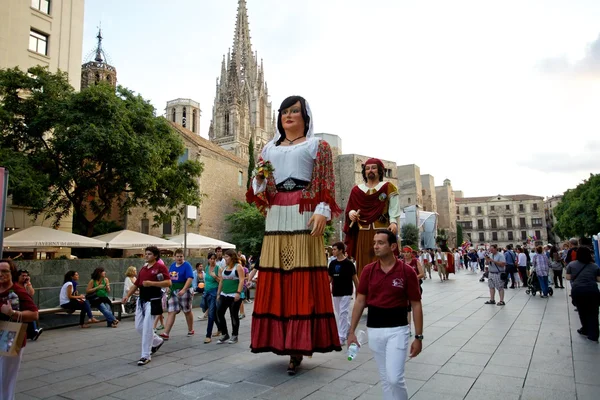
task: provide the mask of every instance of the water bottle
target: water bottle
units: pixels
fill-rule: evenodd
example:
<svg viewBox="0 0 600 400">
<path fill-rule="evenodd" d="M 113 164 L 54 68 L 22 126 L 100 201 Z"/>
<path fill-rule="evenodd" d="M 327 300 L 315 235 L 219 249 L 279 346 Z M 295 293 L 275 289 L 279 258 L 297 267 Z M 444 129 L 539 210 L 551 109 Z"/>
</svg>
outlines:
<svg viewBox="0 0 600 400">
<path fill-rule="evenodd" d="M 15 311 L 20 311 L 19 303 L 19 299 L 17 294 L 13 291 L 10 291 L 8 298 L 12 308 Z"/>
<path fill-rule="evenodd" d="M 355 344 L 357 343 L 353 343 L 348 347 L 347 358 L 350 362 L 351 361 L 356 357 L 360 349 L 359 345 Z M 362 346 L 366 341 L 366 333 L 363 329 L 358 332 L 357 339 L 358 343 Z"/>
</svg>

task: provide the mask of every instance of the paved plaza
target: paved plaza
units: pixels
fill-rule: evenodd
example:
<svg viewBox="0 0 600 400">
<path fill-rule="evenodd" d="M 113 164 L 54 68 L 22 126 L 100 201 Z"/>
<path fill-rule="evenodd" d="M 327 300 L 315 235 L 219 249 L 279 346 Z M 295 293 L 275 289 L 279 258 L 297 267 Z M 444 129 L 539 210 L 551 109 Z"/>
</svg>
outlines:
<svg viewBox="0 0 600 400">
<path fill-rule="evenodd" d="M 195 321 L 196 337 L 187 338 L 184 317 L 180 315 L 168 340 L 146 367 L 135 365 L 140 356 L 140 338 L 135 331 L 132 317 L 124 319 L 117 329 L 105 328 L 102 323 L 83 330 L 77 327 L 51 330 L 44 333 L 37 342 L 28 343 L 19 375 L 17 399 L 162 399 L 167 400 L 216 399 L 233 400 L 252 399 L 381 399 L 382 394 L 376 365 L 366 345 L 354 361 L 346 361 L 345 352 L 307 357 L 294 378 L 286 374 L 287 358 L 269 354 L 251 354 L 249 350 L 250 317 L 241 320 L 240 343 L 233 345 L 202 344 L 207 321 Z M 577 315 L 569 301 L 568 290 L 557 289 L 551 299 L 527 296 L 524 289 L 507 290 L 506 307 L 482 304 L 488 297 L 487 284 L 480 283 L 475 275 L 461 271 L 444 284 L 437 279 L 424 281 L 425 340 L 423 353 L 407 363 L 406 373 L 410 399 L 416 400 L 445 400 L 464 399 L 507 400 L 528 399 L 595 400 L 600 398 L 600 346 L 577 334 L 576 329 L 580 327 Z M 251 315 L 252 304 L 246 306 L 246 315 Z"/>
</svg>

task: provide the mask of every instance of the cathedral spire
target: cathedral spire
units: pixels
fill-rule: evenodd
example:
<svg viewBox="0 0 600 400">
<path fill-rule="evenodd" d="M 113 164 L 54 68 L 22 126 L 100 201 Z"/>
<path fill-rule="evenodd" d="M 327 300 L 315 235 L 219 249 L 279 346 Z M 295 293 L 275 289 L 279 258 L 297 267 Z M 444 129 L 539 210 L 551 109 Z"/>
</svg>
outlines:
<svg viewBox="0 0 600 400">
<path fill-rule="evenodd" d="M 96 51 L 95 61 L 99 62 L 103 62 L 104 60 L 103 58 L 102 41 L 103 38 L 101 32 L 101 28 L 99 28 L 98 34 L 96 37 L 98 40 Z"/>
<path fill-rule="evenodd" d="M 251 46 L 251 41 L 246 0 L 238 0 L 238 7 L 236 19 L 236 24 L 233 45 L 233 53 L 237 57 L 236 61 L 240 74 L 239 78 L 241 81 L 245 81 L 253 76 L 254 65 L 253 54 Z"/>
</svg>

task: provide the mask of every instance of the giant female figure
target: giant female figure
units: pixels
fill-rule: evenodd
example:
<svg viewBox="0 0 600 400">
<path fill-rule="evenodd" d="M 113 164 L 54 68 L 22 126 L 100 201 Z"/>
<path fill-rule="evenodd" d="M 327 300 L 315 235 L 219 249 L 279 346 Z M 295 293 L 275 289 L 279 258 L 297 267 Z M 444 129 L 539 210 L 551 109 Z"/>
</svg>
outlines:
<svg viewBox="0 0 600 400">
<path fill-rule="evenodd" d="M 266 212 L 266 224 L 259 271 L 259 280 L 254 307 L 251 337 L 251 349 L 253 353 L 266 352 L 290 356 L 288 374 L 294 375 L 303 355 L 341 350 L 331 299 L 323 237 L 326 222 L 341 212 L 335 201 L 334 178 L 331 149 L 327 143 L 314 137 L 312 115 L 307 102 L 301 96 L 291 96 L 283 101 L 279 111 L 276 134 L 273 140 L 264 147 L 259 165 L 268 166 L 257 170 L 246 199 Z"/>
</svg>

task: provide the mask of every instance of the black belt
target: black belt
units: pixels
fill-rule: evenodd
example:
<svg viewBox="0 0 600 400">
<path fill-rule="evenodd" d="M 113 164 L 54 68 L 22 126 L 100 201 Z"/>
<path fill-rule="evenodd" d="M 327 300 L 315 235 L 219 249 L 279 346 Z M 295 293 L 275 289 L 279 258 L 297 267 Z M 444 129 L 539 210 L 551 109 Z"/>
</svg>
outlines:
<svg viewBox="0 0 600 400">
<path fill-rule="evenodd" d="M 277 191 L 282 192 L 291 192 L 300 190 L 304 189 L 309 186 L 310 182 L 297 179 L 293 178 L 289 178 L 284 181 L 276 185 Z"/>
</svg>

